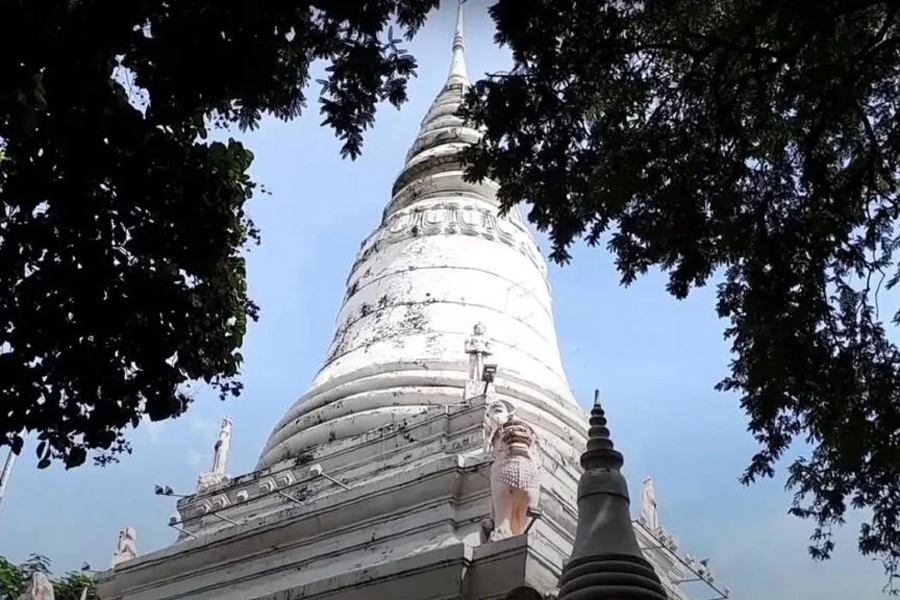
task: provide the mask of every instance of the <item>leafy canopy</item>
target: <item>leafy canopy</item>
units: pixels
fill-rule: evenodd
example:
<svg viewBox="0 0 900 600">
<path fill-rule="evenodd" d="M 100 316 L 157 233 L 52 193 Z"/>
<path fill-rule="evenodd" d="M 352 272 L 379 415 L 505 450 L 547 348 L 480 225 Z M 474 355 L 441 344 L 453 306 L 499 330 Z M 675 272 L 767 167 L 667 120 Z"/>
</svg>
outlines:
<svg viewBox="0 0 900 600">
<path fill-rule="evenodd" d="M 884 321 L 898 322 L 896 295 L 885 295 L 897 282 L 898 169 L 900 165 L 900 121 L 897 116 L 900 25 L 898 2 L 826 0 L 814 3 L 766 0 L 595 0 L 499 0 L 489 9 L 498 26 L 497 41 L 512 48 L 514 68 L 476 83 L 464 112 L 487 131 L 483 143 L 468 153 L 469 177 L 497 179 L 504 207 L 528 202 L 532 221 L 551 235 L 554 260 L 567 263 L 570 245 L 581 238 L 612 251 L 625 286 L 653 267 L 668 272 L 668 291 L 678 299 L 715 278 L 718 283 L 718 314 L 729 322 L 724 335 L 733 343 L 734 360 L 719 389 L 738 392 L 760 449 L 741 478 L 746 483 L 773 475 L 775 463 L 798 440 L 812 449 L 789 465 L 788 485 L 796 494 L 791 512 L 816 522 L 811 554 L 824 559 L 832 553 L 831 526 L 842 523 L 848 507 L 871 509 L 871 517 L 859 532 L 860 551 L 882 557 L 889 573 L 896 576 L 900 554 L 900 353 L 885 331 Z"/>
<path fill-rule="evenodd" d="M 860 533 L 860 550 L 883 557 L 889 572 L 896 573 L 900 556 L 900 357 L 882 322 L 897 319 L 877 296 L 897 283 L 898 87 L 898 5 L 894 2 L 823 0 L 816 4 L 768 0 L 617 0 L 499 0 L 491 7 L 500 43 L 511 46 L 516 67 L 476 84 L 466 114 L 486 130 L 485 141 L 469 153 L 470 176 L 496 178 L 504 206 L 528 202 L 531 220 L 552 235 L 554 260 L 567 262 L 572 242 L 605 243 L 615 255 L 625 285 L 653 267 L 666 270 L 674 297 L 720 276 L 718 313 L 727 320 L 735 358 L 720 388 L 738 392 L 761 448 L 742 477 L 745 482 L 774 475 L 774 464 L 799 439 L 812 450 L 789 466 L 789 486 L 797 493 L 792 511 L 817 523 L 812 553 L 822 559 L 832 551 L 830 532 L 849 506 L 870 508 L 873 516 Z M 238 394 L 241 339 L 258 310 L 248 298 L 242 251 L 258 234 L 243 208 L 257 188 L 247 174 L 253 155 L 238 142 L 206 143 L 207 126 L 255 128 L 264 112 L 286 120 L 302 114 L 311 62 L 323 59 L 329 66 L 319 97 L 321 113 L 343 142 L 343 155 L 356 158 L 379 101 L 401 104 L 416 62 L 380 34 L 392 19 L 412 36 L 438 0 L 317 1 L 313 3 L 34 0 L 0 5 L 0 440 L 20 450 L 22 429 L 40 433 L 40 465 L 58 458 L 75 467 L 97 448 L 101 462 L 129 449 L 122 432 L 146 415 L 155 421 L 179 416 L 191 402 L 181 385 L 203 379 L 225 395 Z"/>
<path fill-rule="evenodd" d="M 406 98 L 406 83 L 417 64 L 382 33 L 391 21 L 413 35 L 438 0 L 377 0 L 361 3 L 324 1 L 283 3 L 138 0 L 31 0 L 0 5 L 0 414 L 0 442 L 21 451 L 23 430 L 39 433 L 39 466 L 61 458 L 69 468 L 84 463 L 88 450 L 97 449 L 102 463 L 129 449 L 122 432 L 142 419 L 161 420 L 182 415 L 191 401 L 182 384 L 200 380 L 216 387 L 222 396 L 239 394 L 240 349 L 248 319 L 255 319 L 258 310 L 248 297 L 243 250 L 258 234 L 243 208 L 256 189 L 248 174 L 253 155 L 237 141 L 206 143 L 207 126 L 254 128 L 265 112 L 284 120 L 299 116 L 305 107 L 310 64 L 319 59 L 328 65 L 319 96 L 323 124 L 332 127 L 343 142 L 342 155 L 354 158 L 360 154 L 363 132 L 373 124 L 376 104 L 385 100 L 398 107 Z"/>
</svg>

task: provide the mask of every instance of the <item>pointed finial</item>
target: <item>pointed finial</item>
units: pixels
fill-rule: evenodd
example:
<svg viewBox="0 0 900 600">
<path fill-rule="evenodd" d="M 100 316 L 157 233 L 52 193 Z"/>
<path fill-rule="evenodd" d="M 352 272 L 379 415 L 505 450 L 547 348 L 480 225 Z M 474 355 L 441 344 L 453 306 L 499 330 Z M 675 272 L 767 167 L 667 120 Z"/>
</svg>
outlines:
<svg viewBox="0 0 900 600">
<path fill-rule="evenodd" d="M 457 17 L 452 46 L 452 58 L 450 71 L 448 79 L 448 85 L 452 83 L 459 83 L 468 84 L 468 79 L 467 70 L 465 60 L 464 25 L 464 10 L 463 6 L 466 0 L 459 0 L 457 11 Z"/>
<path fill-rule="evenodd" d="M 558 600 L 620 600 L 627 598 L 646 600 L 666 600 L 667 596 L 653 567 L 644 557 L 636 539 L 630 516 L 627 484 L 620 470 L 624 460 L 622 454 L 614 449 L 604 412 L 599 401 L 599 391 L 595 391 L 595 399 L 590 418 L 587 447 L 581 458 L 581 464 L 584 470 L 578 485 L 578 518 L 572 556 L 561 573 Z"/>
<path fill-rule="evenodd" d="M 595 390 L 594 403 L 589 420 L 588 440 L 586 449 L 581 458 L 581 464 L 584 469 L 599 468 L 612 469 L 618 471 L 624 463 L 624 459 L 621 453 L 616 450 L 610 436 L 604 411 L 600 403 L 599 390 Z"/>
</svg>

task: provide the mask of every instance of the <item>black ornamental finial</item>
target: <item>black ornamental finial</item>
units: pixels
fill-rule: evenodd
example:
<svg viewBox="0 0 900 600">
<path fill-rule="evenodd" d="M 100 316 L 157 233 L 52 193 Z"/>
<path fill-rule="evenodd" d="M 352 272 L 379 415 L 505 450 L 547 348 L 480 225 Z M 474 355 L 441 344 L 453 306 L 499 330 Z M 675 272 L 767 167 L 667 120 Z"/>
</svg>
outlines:
<svg viewBox="0 0 900 600">
<path fill-rule="evenodd" d="M 666 600 L 667 596 L 653 567 L 644 557 L 638 545 L 631 521 L 627 484 L 620 470 L 624 462 L 622 454 L 614 448 L 607 425 L 607 421 L 596 390 L 594 405 L 590 415 L 587 447 L 581 458 L 581 464 L 584 469 L 578 488 L 578 520 L 573 552 L 561 575 L 558 600 Z"/>
</svg>

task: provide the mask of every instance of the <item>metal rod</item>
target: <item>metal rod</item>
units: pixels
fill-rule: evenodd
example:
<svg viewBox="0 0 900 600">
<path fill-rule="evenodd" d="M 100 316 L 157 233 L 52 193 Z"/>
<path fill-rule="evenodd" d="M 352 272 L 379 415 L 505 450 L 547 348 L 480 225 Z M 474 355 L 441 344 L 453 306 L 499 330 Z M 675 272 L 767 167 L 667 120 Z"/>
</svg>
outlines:
<svg viewBox="0 0 900 600">
<path fill-rule="evenodd" d="M 275 490 L 276 494 L 280 495 L 281 496 L 298 505 L 302 506 L 305 504 L 304 503 L 280 490 Z"/>
<path fill-rule="evenodd" d="M 237 522 L 229 518 L 219 514 L 215 512 L 209 513 L 209 514 L 225 522 L 229 523 L 233 525 L 240 525 Z"/>
<path fill-rule="evenodd" d="M 697 577 L 678 580 L 672 580 L 673 585 L 680 585 L 683 583 L 702 582 L 720 596 L 706 600 L 727 600 L 730 595 L 702 575 L 700 571 L 689 562 L 680 554 L 669 547 L 660 543 L 660 545 L 641 548 L 642 551 L 649 550 L 662 550 L 667 552 L 673 556 L 677 561 L 691 573 Z M 640 520 L 634 519 L 631 523 L 637 525 L 647 532 L 650 538 L 659 542 L 659 538 L 657 534 L 644 525 Z"/>
<path fill-rule="evenodd" d="M 198 536 L 190 532 L 175 524 L 170 523 L 169 526 L 174 529 L 193 539 L 198 539 Z"/>
<path fill-rule="evenodd" d="M 668 549 L 666 546 L 661 545 L 657 545 L 655 546 L 650 546 L 639 548 L 643 551 L 647 550 L 651 550 Z"/>
<path fill-rule="evenodd" d="M 321 476 L 326 478 L 330 481 L 340 486 L 346 490 L 350 490 L 351 487 L 337 479 L 322 471 Z"/>
</svg>

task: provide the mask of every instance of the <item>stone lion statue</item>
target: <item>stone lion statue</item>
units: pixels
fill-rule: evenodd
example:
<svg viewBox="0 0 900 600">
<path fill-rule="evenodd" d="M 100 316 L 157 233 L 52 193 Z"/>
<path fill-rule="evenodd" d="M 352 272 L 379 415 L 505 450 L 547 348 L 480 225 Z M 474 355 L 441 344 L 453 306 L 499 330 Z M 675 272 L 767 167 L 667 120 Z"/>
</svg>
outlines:
<svg viewBox="0 0 900 600">
<path fill-rule="evenodd" d="M 23 593 L 19 596 L 19 600 L 55 600 L 54 591 L 52 584 L 46 574 L 39 572 L 33 572 Z"/>
<path fill-rule="evenodd" d="M 493 400 L 486 405 L 484 419 L 485 451 L 492 456 L 491 479 L 492 512 L 493 526 L 487 538 L 493 541 L 523 534 L 528 523 L 528 510 L 538 506 L 540 488 L 537 458 L 537 440 L 534 430 L 515 415 L 515 409 L 509 402 Z"/>
</svg>

